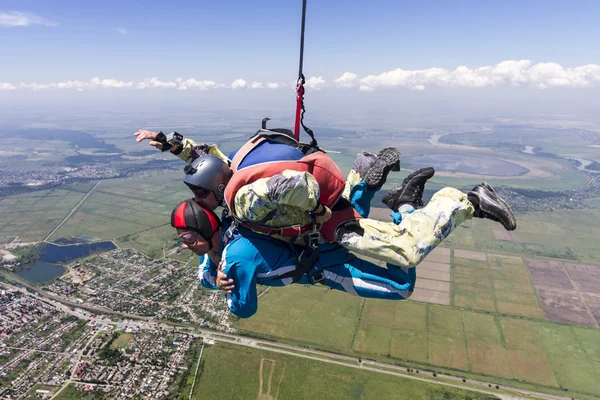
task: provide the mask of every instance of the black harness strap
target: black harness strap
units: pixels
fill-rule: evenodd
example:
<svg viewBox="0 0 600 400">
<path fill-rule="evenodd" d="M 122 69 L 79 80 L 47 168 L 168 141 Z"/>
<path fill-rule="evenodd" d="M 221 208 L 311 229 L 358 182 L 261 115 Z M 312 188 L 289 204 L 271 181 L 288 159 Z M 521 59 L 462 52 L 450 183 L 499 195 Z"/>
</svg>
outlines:
<svg viewBox="0 0 600 400">
<path fill-rule="evenodd" d="M 306 275 L 311 284 L 319 283 L 324 280 L 324 275 L 323 270 L 316 265 L 320 255 L 319 243 L 320 239 L 320 234 L 317 230 L 304 235 L 304 240 L 307 247 L 301 247 L 301 251 L 293 243 L 289 245 L 291 249 L 297 257 L 296 266 L 295 270 L 280 276 L 281 279 L 292 277 L 293 279 L 293 284 L 299 282 L 303 275 Z"/>
</svg>

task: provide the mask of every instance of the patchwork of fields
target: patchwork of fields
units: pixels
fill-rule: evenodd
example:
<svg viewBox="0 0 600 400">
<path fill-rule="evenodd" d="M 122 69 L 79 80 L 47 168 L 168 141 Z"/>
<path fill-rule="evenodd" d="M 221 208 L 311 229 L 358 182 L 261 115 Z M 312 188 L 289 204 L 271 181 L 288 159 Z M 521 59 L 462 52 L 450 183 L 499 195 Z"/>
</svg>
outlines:
<svg viewBox="0 0 600 400">
<path fill-rule="evenodd" d="M 600 330 L 576 326 L 558 325 L 547 321 L 506 316 L 411 301 L 395 302 L 369 299 L 349 298 L 346 294 L 314 287 L 290 287 L 278 289 L 272 289 L 261 298 L 259 312 L 251 319 L 238 321 L 238 329 L 342 353 L 356 354 L 372 358 L 383 357 L 386 361 L 411 362 L 465 372 L 526 382 L 548 387 L 562 387 L 579 392 L 600 395 L 600 389 L 597 384 L 600 379 Z"/>
<path fill-rule="evenodd" d="M 530 259 L 524 260 L 517 256 L 462 250 L 437 249 L 424 261 L 426 269 L 418 270 L 416 290 L 411 300 L 398 302 L 353 297 L 343 293 L 316 287 L 271 288 L 261 299 L 258 313 L 251 319 L 238 321 L 237 328 L 248 332 L 344 353 L 401 362 L 409 362 L 509 380 L 525 382 L 549 388 L 563 388 L 591 395 L 600 395 L 600 329 L 552 323 L 555 319 L 544 302 L 543 288 L 530 278 Z M 446 291 L 450 293 L 451 302 L 439 301 Z M 444 261 L 452 259 L 451 269 L 446 272 Z M 581 270 L 581 266 L 566 264 L 573 270 Z"/>
</svg>

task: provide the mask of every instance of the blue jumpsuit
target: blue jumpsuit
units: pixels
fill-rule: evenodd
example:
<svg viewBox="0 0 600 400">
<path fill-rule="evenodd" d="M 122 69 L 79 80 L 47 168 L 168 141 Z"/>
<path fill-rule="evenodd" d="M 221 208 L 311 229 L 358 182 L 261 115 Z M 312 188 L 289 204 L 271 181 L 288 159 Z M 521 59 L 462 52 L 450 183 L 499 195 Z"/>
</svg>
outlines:
<svg viewBox="0 0 600 400">
<path fill-rule="evenodd" d="M 296 254 L 289 244 L 253 232 L 243 227 L 238 227 L 238 232 L 227 244 L 222 252 L 223 271 L 229 278 L 234 280 L 235 288 L 226 298 L 231 312 L 241 318 L 249 318 L 257 312 L 258 302 L 256 284 L 270 286 L 284 286 L 293 283 L 293 277 L 289 275 L 295 271 L 297 258 Z M 323 284 L 333 289 L 340 290 L 356 296 L 394 300 L 404 300 L 412 294 L 416 279 L 416 268 L 402 268 L 388 264 L 387 269 L 358 258 L 343 247 L 334 243 L 327 243 L 320 246 L 321 253 L 316 266 L 323 269 L 324 277 Z M 202 256 L 198 276 L 203 286 L 212 289 L 219 289 L 215 286 L 217 267 L 208 256 Z M 308 278 L 304 275 L 298 283 L 309 284 Z M 229 227 L 226 221 L 224 232 Z"/>
</svg>

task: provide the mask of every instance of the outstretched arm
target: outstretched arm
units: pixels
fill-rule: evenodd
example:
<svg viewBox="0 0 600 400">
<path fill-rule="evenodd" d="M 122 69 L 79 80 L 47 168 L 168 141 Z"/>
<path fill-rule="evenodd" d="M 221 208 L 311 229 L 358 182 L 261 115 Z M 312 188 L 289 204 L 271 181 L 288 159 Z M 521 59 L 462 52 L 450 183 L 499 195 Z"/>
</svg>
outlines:
<svg viewBox="0 0 600 400">
<path fill-rule="evenodd" d="M 228 162 L 229 160 L 227 156 L 219 150 L 216 144 L 198 144 L 192 140 L 184 137 L 181 147 L 170 150 L 172 154 L 177 156 L 187 162 L 191 162 L 200 155 L 207 154 L 212 154 L 222 159 L 223 161 Z M 134 133 L 137 142 L 141 142 L 144 140 L 149 140 L 149 145 L 162 151 L 163 146 L 161 142 L 156 140 L 159 133 L 147 130 L 139 130 Z"/>
</svg>

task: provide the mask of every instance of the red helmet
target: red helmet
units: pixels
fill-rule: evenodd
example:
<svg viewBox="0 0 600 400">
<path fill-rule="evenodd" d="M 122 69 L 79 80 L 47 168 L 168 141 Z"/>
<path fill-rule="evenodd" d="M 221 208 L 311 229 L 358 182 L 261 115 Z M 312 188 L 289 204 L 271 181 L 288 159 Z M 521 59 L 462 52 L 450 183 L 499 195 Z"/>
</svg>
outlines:
<svg viewBox="0 0 600 400">
<path fill-rule="evenodd" d="M 221 221 L 213 211 L 207 209 L 196 203 L 193 199 L 189 199 L 178 204 L 172 212 L 171 217 L 171 226 L 178 229 L 182 229 L 194 231 L 204 238 L 209 243 L 209 247 L 212 248 L 212 238 L 221 226 Z"/>
</svg>

